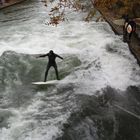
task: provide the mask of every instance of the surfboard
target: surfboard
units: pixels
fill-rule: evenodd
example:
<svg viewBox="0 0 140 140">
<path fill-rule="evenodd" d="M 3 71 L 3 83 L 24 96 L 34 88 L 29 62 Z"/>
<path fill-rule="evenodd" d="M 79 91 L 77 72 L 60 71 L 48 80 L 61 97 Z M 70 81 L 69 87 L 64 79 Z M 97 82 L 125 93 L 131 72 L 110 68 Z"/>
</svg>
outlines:
<svg viewBox="0 0 140 140">
<path fill-rule="evenodd" d="M 41 82 L 43 81 L 36 82 L 32 82 L 33 85 L 53 85 L 58 83 L 58 80 L 50 80 L 52 81 Z"/>
</svg>

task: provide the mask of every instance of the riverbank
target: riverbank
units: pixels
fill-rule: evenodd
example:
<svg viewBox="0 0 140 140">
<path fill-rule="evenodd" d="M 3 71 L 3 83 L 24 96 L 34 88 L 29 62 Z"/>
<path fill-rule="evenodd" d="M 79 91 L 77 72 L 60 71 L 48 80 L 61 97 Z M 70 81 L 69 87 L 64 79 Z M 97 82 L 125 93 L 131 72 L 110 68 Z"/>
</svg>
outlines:
<svg viewBox="0 0 140 140">
<path fill-rule="evenodd" d="M 129 48 L 131 52 L 135 57 L 136 58 L 139 65 L 140 65 L 140 39 L 138 35 L 138 32 L 140 32 L 140 28 L 137 24 L 137 32 L 132 35 L 131 41 L 132 42 L 128 43 Z M 103 16 L 105 20 L 109 23 L 113 30 L 117 35 L 123 35 L 123 27 L 120 25 L 113 24 L 115 23 L 112 21 L 116 20 L 112 18 L 114 17 L 111 17 L 111 14 L 101 12 L 101 10 L 99 10 L 100 12 Z"/>
<path fill-rule="evenodd" d="M 140 21 L 138 17 L 136 22 L 137 24 L 137 28 L 136 33 L 133 34 L 131 40 L 130 44 L 129 42 L 128 45 L 130 50 L 133 55 L 134 55 L 137 60 L 137 61 L 140 66 L 140 25 L 139 23 Z M 123 26 L 121 25 L 114 24 L 116 23 L 114 22 L 116 19 L 116 18 L 113 13 L 111 13 L 108 11 L 106 11 L 100 8 L 101 7 L 96 7 L 96 9 L 100 12 L 103 17 L 110 25 L 115 33 L 115 34 L 119 35 L 123 35 Z M 94 3 L 93 4 L 94 6 Z"/>
<path fill-rule="evenodd" d="M 0 6 L 0 10 L 1 9 L 14 5 L 19 3 L 25 0 L 15 0 L 13 1 L 1 4 Z"/>
</svg>

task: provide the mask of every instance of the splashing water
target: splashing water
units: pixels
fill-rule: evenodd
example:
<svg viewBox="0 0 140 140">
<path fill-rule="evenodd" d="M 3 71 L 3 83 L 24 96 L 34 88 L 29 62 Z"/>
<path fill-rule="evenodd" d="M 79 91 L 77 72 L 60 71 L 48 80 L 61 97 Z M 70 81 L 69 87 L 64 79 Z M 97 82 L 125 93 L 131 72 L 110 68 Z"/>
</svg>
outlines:
<svg viewBox="0 0 140 140">
<path fill-rule="evenodd" d="M 25 64 L 26 70 L 32 69 L 33 61 L 39 61 L 32 57 L 28 59 L 25 55 L 30 54 L 34 54 L 47 53 L 50 49 L 64 57 L 65 64 L 59 61 L 61 70 L 68 66 L 70 72 L 59 84 L 54 87 L 51 87 L 45 91 L 36 90 L 29 86 L 29 89 L 24 85 L 23 89 L 14 88 L 9 86 L 2 92 L 0 100 L 1 113 L 0 118 L 2 123 L 0 133 L 1 140 L 51 140 L 55 139 L 62 134 L 63 123 L 65 123 L 73 110 L 77 108 L 75 99 L 77 94 L 94 95 L 103 88 L 109 86 L 115 89 L 123 91 L 131 85 L 138 86 L 140 78 L 140 69 L 131 53 L 129 51 L 127 44 L 123 43 L 120 36 L 116 36 L 106 22 L 101 22 L 97 23 L 93 21 L 89 23 L 84 22 L 83 19 L 86 13 L 67 11 L 70 20 L 62 23 L 56 27 L 48 26 L 45 25 L 48 19 L 47 14 L 48 10 L 44 7 L 42 3 L 37 1 L 26 1 L 25 3 L 3 10 L 0 14 L 2 18 L 0 21 L 0 29 L 3 33 L 0 37 L 0 49 L 1 59 L 0 63 L 5 62 L 6 67 L 3 65 L 1 69 L 8 73 L 10 70 L 9 66 L 14 60 L 14 56 L 18 56 L 19 59 L 17 59 L 20 64 Z M 11 69 L 16 66 L 17 70 L 16 74 L 18 78 L 17 83 L 21 82 L 21 85 L 29 80 L 29 76 L 27 79 L 22 78 L 18 73 L 19 72 L 18 65 L 10 65 Z M 14 51 L 17 53 L 24 53 L 22 54 L 14 54 L 10 53 L 11 57 L 2 55 L 6 50 Z M 70 65 L 76 61 L 82 62 L 76 66 Z M 77 58 L 73 61 L 70 61 L 74 55 Z M 70 56 L 66 61 L 65 59 L 66 56 Z M 9 73 L 9 79 L 12 79 Z M 69 68 L 73 67 L 73 71 Z"/>
</svg>

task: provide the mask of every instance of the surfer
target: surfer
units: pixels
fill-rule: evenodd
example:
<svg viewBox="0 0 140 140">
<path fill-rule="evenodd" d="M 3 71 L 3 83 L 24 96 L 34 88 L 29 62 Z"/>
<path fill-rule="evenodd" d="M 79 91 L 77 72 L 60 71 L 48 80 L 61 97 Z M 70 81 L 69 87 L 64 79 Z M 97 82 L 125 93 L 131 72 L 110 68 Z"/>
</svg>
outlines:
<svg viewBox="0 0 140 140">
<path fill-rule="evenodd" d="M 132 35 L 136 30 L 136 24 L 134 20 L 132 19 L 130 20 L 128 16 L 129 15 L 127 15 L 123 17 L 125 21 L 124 23 L 123 32 L 124 37 L 123 35 L 124 38 L 124 41 L 126 41 L 130 42 L 131 41 L 131 37 Z"/>
<path fill-rule="evenodd" d="M 48 56 L 49 61 L 48 62 L 45 74 L 44 82 L 46 82 L 47 78 L 48 72 L 51 66 L 54 67 L 56 75 L 57 80 L 59 80 L 58 69 L 57 70 L 57 65 L 55 61 L 56 57 L 60 57 L 58 58 L 63 59 L 62 57 L 56 54 L 51 50 L 50 49 L 49 53 L 42 55 L 38 56 L 40 57 L 44 57 Z M 38 58 L 38 57 L 37 56 L 37 58 Z"/>
</svg>

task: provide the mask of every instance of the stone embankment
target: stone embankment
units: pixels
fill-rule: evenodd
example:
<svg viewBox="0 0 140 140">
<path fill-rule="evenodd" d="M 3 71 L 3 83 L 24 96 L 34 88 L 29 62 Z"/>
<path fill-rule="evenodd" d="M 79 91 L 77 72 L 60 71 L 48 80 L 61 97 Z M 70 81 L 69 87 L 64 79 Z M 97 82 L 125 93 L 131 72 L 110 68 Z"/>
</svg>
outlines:
<svg viewBox="0 0 140 140">
<path fill-rule="evenodd" d="M 25 0 L 0 0 L 0 9 L 1 9 L 14 5 L 19 3 Z"/>
</svg>

